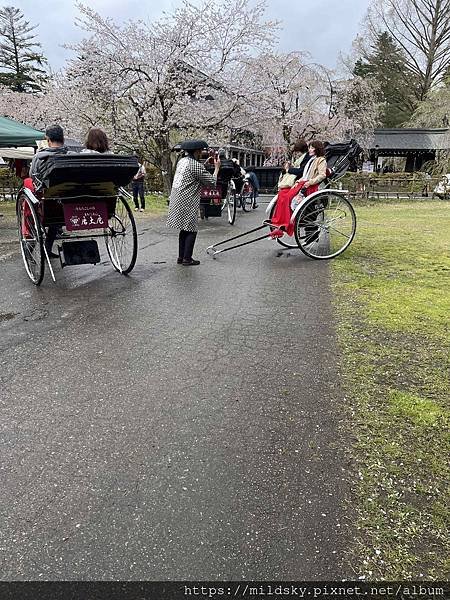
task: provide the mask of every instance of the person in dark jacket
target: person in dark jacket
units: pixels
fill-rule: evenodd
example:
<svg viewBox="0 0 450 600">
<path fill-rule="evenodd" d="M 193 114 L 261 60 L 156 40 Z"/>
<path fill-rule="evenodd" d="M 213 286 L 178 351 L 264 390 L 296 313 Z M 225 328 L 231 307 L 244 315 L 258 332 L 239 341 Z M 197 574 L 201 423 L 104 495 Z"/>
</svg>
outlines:
<svg viewBox="0 0 450 600">
<path fill-rule="evenodd" d="M 41 150 L 36 153 L 32 160 L 30 168 L 30 176 L 37 191 L 42 188 L 41 173 L 48 157 L 57 154 L 66 154 L 68 151 L 64 143 L 64 133 L 62 127 L 58 125 L 53 125 L 46 128 L 45 134 L 48 147 Z M 45 242 L 45 248 L 50 258 L 59 258 L 57 254 L 52 252 L 52 248 L 57 235 L 63 230 L 58 226 L 54 225 L 50 225 L 47 230 Z"/>
<path fill-rule="evenodd" d="M 300 139 L 290 146 L 291 161 L 286 163 L 284 166 L 284 170 L 280 176 L 279 185 L 279 189 L 288 187 L 292 187 L 293 183 L 302 175 L 304 170 L 310 159 L 310 156 L 308 150 L 308 145 L 304 139 Z M 296 174 L 290 173 L 287 171 L 291 168 L 296 169 Z M 288 175 L 294 175 L 291 177 Z"/>
<path fill-rule="evenodd" d="M 36 153 L 32 160 L 30 168 L 30 175 L 35 183 L 36 189 L 40 189 L 42 186 L 39 176 L 43 166 L 49 156 L 56 154 L 66 154 L 68 150 L 64 143 L 64 133 L 62 127 L 58 125 L 52 125 L 46 129 L 45 134 L 48 147 L 41 150 Z"/>
</svg>

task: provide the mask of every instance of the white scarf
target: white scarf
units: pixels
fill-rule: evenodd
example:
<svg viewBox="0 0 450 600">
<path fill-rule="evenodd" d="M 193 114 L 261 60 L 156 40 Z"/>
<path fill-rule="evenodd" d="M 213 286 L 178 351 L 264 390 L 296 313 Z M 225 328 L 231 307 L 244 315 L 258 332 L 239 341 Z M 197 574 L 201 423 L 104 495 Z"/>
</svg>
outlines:
<svg viewBox="0 0 450 600">
<path fill-rule="evenodd" d="M 300 178 L 303 180 L 308 180 L 309 178 L 310 171 L 312 167 L 312 165 L 316 157 L 314 156 L 312 156 L 309 160 L 305 166 L 302 177 Z"/>
</svg>

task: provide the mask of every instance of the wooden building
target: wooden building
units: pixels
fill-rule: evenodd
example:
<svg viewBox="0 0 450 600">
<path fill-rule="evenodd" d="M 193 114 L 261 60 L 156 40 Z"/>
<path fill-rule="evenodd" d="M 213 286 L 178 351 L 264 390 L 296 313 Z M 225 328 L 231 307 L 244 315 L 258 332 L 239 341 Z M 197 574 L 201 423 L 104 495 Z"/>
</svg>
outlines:
<svg viewBox="0 0 450 600">
<path fill-rule="evenodd" d="M 450 129 L 446 128 L 438 129 L 419 129 L 398 128 L 394 129 L 374 129 L 374 141 L 369 153 L 369 158 L 375 165 L 379 164 L 379 159 L 386 157 L 406 157 L 405 172 L 419 171 L 424 163 L 431 160 L 435 160 L 437 152 L 445 150 L 450 151 Z"/>
</svg>

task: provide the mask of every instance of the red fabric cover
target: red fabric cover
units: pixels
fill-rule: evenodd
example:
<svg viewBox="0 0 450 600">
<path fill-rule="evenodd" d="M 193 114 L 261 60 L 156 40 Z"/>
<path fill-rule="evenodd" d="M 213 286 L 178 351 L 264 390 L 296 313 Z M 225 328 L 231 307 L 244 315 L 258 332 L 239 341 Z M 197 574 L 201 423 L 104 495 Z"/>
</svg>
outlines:
<svg viewBox="0 0 450 600">
<path fill-rule="evenodd" d="M 35 187 L 31 177 L 29 177 L 23 180 L 23 186 L 29 189 L 34 193 L 35 191 Z"/>
<path fill-rule="evenodd" d="M 270 233 L 271 238 L 283 237 L 284 232 L 291 237 L 294 233 L 294 224 L 290 224 L 290 220 L 292 215 L 291 206 L 292 199 L 300 192 L 306 182 L 305 180 L 300 180 L 291 188 L 287 188 L 279 190 L 278 197 L 273 215 L 270 223 L 278 228 Z M 307 196 L 318 190 L 319 185 L 313 185 L 306 189 L 306 196 Z M 283 227 L 283 231 L 279 229 Z"/>
<path fill-rule="evenodd" d="M 21 226 L 21 232 L 23 237 L 27 238 L 31 237 L 31 232 L 29 228 L 28 223 L 32 217 L 30 208 L 28 204 L 29 203 L 24 203 L 23 210 Z"/>
<path fill-rule="evenodd" d="M 23 216 L 23 220 L 21 226 L 21 232 L 24 237 L 31 237 L 31 233 L 27 223 L 30 219 L 32 217 L 30 209 L 28 203 L 25 203 L 24 206 Z M 24 187 L 30 189 L 35 194 L 35 187 L 32 178 L 28 177 L 23 180 Z M 39 213 L 39 208 L 38 211 Z"/>
</svg>

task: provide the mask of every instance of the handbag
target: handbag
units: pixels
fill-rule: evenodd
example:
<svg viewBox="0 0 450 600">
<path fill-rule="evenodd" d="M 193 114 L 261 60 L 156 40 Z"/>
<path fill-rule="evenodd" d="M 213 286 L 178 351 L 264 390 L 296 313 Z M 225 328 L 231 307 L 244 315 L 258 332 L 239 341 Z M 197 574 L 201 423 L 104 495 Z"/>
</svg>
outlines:
<svg viewBox="0 0 450 600">
<path fill-rule="evenodd" d="M 297 180 L 297 176 L 293 174 L 285 173 L 280 177 L 278 184 L 278 189 L 289 188 L 293 187 L 295 184 Z"/>
</svg>

